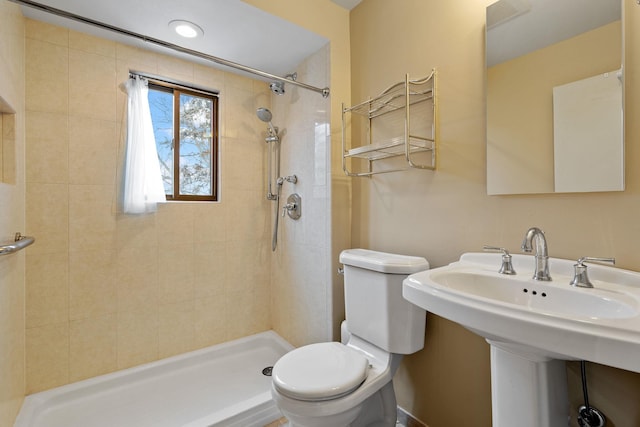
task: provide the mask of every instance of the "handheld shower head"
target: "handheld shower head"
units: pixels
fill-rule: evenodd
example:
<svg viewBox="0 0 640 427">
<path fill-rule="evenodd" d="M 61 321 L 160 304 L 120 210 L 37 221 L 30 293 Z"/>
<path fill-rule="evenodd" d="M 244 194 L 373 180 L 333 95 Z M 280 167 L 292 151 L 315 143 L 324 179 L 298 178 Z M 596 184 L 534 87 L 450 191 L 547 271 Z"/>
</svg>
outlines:
<svg viewBox="0 0 640 427">
<path fill-rule="evenodd" d="M 271 121 L 272 117 L 272 114 L 269 109 L 262 107 L 261 107 L 257 109 L 256 113 L 258 118 L 264 122 L 266 122 L 272 135 L 277 137 L 277 130 L 273 125 Z"/>
<path fill-rule="evenodd" d="M 259 119 L 267 123 L 271 122 L 272 118 L 272 114 L 269 109 L 262 107 L 257 109 L 256 113 Z"/>
</svg>

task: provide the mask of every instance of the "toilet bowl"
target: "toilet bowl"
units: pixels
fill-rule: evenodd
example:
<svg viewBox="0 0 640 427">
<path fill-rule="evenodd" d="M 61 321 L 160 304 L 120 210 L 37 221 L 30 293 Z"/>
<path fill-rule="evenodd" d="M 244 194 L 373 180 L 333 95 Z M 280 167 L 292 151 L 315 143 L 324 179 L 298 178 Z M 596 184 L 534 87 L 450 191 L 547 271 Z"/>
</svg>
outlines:
<svg viewBox="0 0 640 427">
<path fill-rule="evenodd" d="M 273 367 L 271 392 L 275 402 L 292 427 L 335 427 L 396 426 L 396 401 L 392 380 L 403 355 L 418 351 L 423 347 L 426 315 L 424 310 L 402 299 L 402 280 L 409 274 L 426 269 L 430 266 L 424 258 L 398 255 L 359 249 L 342 251 L 340 260 L 345 270 L 345 303 L 346 319 L 342 328 L 342 342 L 315 343 L 295 349 L 282 357 Z"/>
</svg>

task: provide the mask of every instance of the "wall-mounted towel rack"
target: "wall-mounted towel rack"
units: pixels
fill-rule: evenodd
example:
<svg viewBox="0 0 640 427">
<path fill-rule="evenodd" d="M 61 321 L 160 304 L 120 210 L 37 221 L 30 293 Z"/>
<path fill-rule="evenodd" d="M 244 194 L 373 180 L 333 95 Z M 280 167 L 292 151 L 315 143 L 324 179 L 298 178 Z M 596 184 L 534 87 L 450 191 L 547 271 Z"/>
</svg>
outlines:
<svg viewBox="0 0 640 427">
<path fill-rule="evenodd" d="M 410 79 L 408 73 L 404 80 L 389 87 L 376 97 L 350 107 L 342 106 L 342 132 L 343 170 L 349 176 L 370 176 L 375 174 L 398 171 L 414 168 L 435 170 L 436 163 L 436 70 L 426 77 L 419 79 Z M 404 156 L 404 164 L 392 163 L 374 170 L 373 165 L 375 161 Z M 347 148 L 347 128 L 351 131 L 352 138 L 363 143 Z M 352 162 L 360 163 L 356 159 L 364 160 L 365 165 L 352 164 L 350 168 L 346 159 L 354 159 Z"/>
<path fill-rule="evenodd" d="M 35 238 L 27 236 L 22 236 L 20 232 L 17 232 L 13 242 L 8 244 L 0 244 L 0 255 L 7 255 L 18 251 L 25 248 L 35 242 Z"/>
</svg>

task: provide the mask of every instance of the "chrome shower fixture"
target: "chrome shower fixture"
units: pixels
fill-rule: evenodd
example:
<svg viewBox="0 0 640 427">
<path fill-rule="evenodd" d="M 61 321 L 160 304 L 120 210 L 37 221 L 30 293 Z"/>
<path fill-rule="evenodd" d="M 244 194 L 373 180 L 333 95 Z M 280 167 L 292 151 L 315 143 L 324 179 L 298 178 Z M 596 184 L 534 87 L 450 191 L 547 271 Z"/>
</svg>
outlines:
<svg viewBox="0 0 640 427">
<path fill-rule="evenodd" d="M 283 95 L 285 92 L 285 83 L 281 81 L 276 81 L 278 82 L 273 82 L 269 84 L 270 89 L 274 94 L 279 95 Z M 288 74 L 283 77 L 292 81 L 297 81 L 297 72 L 293 72 L 295 73 Z"/>
<path fill-rule="evenodd" d="M 294 184 L 296 184 L 298 180 L 297 176 L 294 174 L 295 175 L 283 176 L 278 178 L 277 180 L 277 184 L 282 186 L 285 181 Z"/>
<path fill-rule="evenodd" d="M 268 123 L 268 134 L 264 141 L 268 144 L 267 181 L 267 200 L 275 201 L 274 222 L 272 240 L 272 251 L 276 251 L 277 243 L 278 222 L 279 214 L 279 202 L 282 185 L 277 182 L 280 175 L 280 139 L 278 135 L 278 129 L 272 125 L 272 114 L 269 109 L 260 106 L 256 112 L 257 117 L 262 121 Z M 273 192 L 274 185 L 276 188 L 276 193 Z"/>
<path fill-rule="evenodd" d="M 272 82 L 269 86 L 272 92 L 277 95 L 284 95 L 285 91 L 283 82 L 277 81 L 279 82 Z"/>
<path fill-rule="evenodd" d="M 271 121 L 272 119 L 272 114 L 269 109 L 263 107 L 259 107 L 256 112 L 258 118 L 264 122 L 268 123 L 269 131 L 270 135 L 277 138 L 278 134 L 278 128 L 274 127 Z"/>
</svg>

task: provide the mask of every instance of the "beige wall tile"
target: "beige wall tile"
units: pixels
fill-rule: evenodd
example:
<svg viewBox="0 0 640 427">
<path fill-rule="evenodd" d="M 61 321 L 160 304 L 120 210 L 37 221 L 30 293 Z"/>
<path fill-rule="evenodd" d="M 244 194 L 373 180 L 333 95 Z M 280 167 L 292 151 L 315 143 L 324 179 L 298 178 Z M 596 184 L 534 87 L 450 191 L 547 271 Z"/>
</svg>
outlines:
<svg viewBox="0 0 640 427">
<path fill-rule="evenodd" d="M 194 296 L 197 301 L 202 298 L 222 296 L 227 288 L 226 281 L 228 280 L 227 269 L 226 246 L 222 243 L 196 243 L 194 249 L 193 267 L 194 271 Z"/>
<path fill-rule="evenodd" d="M 198 64 L 194 64 L 193 70 L 194 74 L 194 84 L 213 91 L 221 91 L 225 85 L 225 76 L 229 74 L 219 69 Z"/>
<path fill-rule="evenodd" d="M 115 251 L 81 251 L 70 253 L 69 260 L 69 320 L 92 318 L 103 315 L 117 312 L 117 290 L 115 281 L 116 275 L 116 258 Z"/>
<path fill-rule="evenodd" d="M 117 248 L 136 247 L 157 247 L 156 215 L 128 215 L 120 214 L 116 216 Z"/>
<path fill-rule="evenodd" d="M 194 216 L 194 242 L 199 243 L 222 242 L 226 241 L 227 232 L 226 225 L 226 216 L 228 215 L 225 203 L 219 202 L 213 203 L 204 203 L 194 204 L 193 208 Z"/>
<path fill-rule="evenodd" d="M 195 304 L 194 299 L 190 301 L 166 304 L 159 304 L 159 357 L 163 358 L 182 353 L 195 349 L 195 329 L 194 324 L 195 314 L 194 310 Z"/>
<path fill-rule="evenodd" d="M 26 330 L 26 393 L 29 394 L 69 383 L 69 324 L 64 323 L 43 326 Z"/>
<path fill-rule="evenodd" d="M 69 31 L 69 48 L 79 50 L 85 52 L 113 58 L 116 56 L 116 42 L 93 36 L 75 31 Z"/>
<path fill-rule="evenodd" d="M 222 294 L 216 296 L 199 298 L 195 300 L 194 316 L 195 328 L 194 334 L 195 344 L 198 348 L 217 344 L 227 340 L 228 326 L 226 319 L 227 315 L 227 301 Z"/>
<path fill-rule="evenodd" d="M 0 5 L 0 97 L 17 113 L 1 118 L 3 136 L 0 139 L 3 153 L 0 157 L 2 161 L 0 182 L 0 235 L 2 240 L 10 240 L 16 231 L 24 231 L 25 217 L 25 190 L 24 159 L 25 137 L 24 133 L 25 109 L 25 65 L 24 20 L 19 5 L 3 1 Z M 25 393 L 25 258 L 23 253 L 2 257 L 0 264 L 0 425 L 12 425 L 21 406 Z"/>
<path fill-rule="evenodd" d="M 117 256 L 117 304 L 119 312 L 134 311 L 132 312 L 148 311 L 158 306 L 159 295 L 158 256 L 158 247 L 131 246 L 119 250 Z"/>
<path fill-rule="evenodd" d="M 69 45 L 69 30 L 65 28 L 30 19 L 25 20 L 26 35 L 27 39 L 34 39 L 51 43 L 65 47 Z"/>
<path fill-rule="evenodd" d="M 25 322 L 24 315 L 25 293 L 22 285 L 24 270 L 20 262 L 13 264 L 4 260 L 0 262 L 0 310 L 0 376 L 1 380 L 0 385 L 0 424 L 7 422 L 2 420 L 13 420 L 21 404 L 24 394 L 25 379 L 24 372 L 25 336 L 24 338 Z"/>
<path fill-rule="evenodd" d="M 39 112 L 35 111 L 28 111 L 26 118 L 26 133 L 28 138 L 41 139 L 60 139 L 65 140 L 69 138 L 68 116 L 67 114 L 59 113 Z"/>
<path fill-rule="evenodd" d="M 117 366 L 116 344 L 117 328 L 117 319 L 115 314 L 69 322 L 69 363 L 70 381 L 76 381 L 110 372 L 116 370 Z"/>
<path fill-rule="evenodd" d="M 32 138 L 27 138 L 26 151 L 27 162 L 31 165 L 27 172 L 27 181 L 31 183 L 36 183 L 59 184 L 68 182 L 68 140 L 63 138 L 48 139 Z"/>
<path fill-rule="evenodd" d="M 225 137 L 241 139 L 264 139 L 264 134 L 260 134 L 259 129 L 264 128 L 264 123 L 259 120 L 256 115 L 256 109 L 261 105 L 256 105 L 256 97 L 252 90 L 252 86 L 245 88 L 234 87 L 227 82 L 224 94 L 224 104 L 225 108 L 221 117 L 224 122 L 224 126 L 221 135 Z"/>
<path fill-rule="evenodd" d="M 26 327 L 31 328 L 54 324 L 60 324 L 69 320 L 69 290 L 68 253 L 54 253 L 39 255 L 28 252 L 26 258 Z"/>
<path fill-rule="evenodd" d="M 0 181 L 9 184 L 15 185 L 17 176 L 17 152 L 15 136 L 5 134 L 4 136 L 0 137 L 0 145 L 2 153 L 0 155 Z M 12 128 L 15 121 L 15 114 L 2 114 L 2 120 L 3 131 Z"/>
<path fill-rule="evenodd" d="M 170 247 L 173 245 L 182 245 L 188 241 L 192 241 L 194 233 L 194 216 L 193 203 L 185 203 L 181 202 L 173 203 L 159 203 L 156 218 L 156 227 L 158 242 L 161 247 Z"/>
<path fill-rule="evenodd" d="M 227 292 L 244 291 L 248 291 L 253 290 L 265 283 L 269 283 L 270 269 L 270 252 L 271 246 L 264 241 L 256 240 L 251 241 L 239 241 L 229 242 L 226 247 L 226 277 L 225 284 Z"/>
<path fill-rule="evenodd" d="M 229 165 L 225 169 L 223 177 L 223 188 L 227 191 L 264 189 L 265 195 L 267 190 L 267 157 L 264 148 L 265 144 L 263 134 L 252 138 L 226 138 L 225 162 Z M 277 191 L 274 187 L 271 191 Z"/>
<path fill-rule="evenodd" d="M 161 247 L 158 253 L 159 301 L 160 304 L 175 303 L 194 300 L 194 248 L 192 242 L 185 242 L 180 245 L 172 245 L 170 250 Z"/>
<path fill-rule="evenodd" d="M 243 337 L 253 333 L 255 326 L 252 318 L 254 309 L 255 301 L 252 291 L 233 290 L 225 293 L 227 309 L 226 315 L 227 327 L 227 339 L 231 340 Z"/>
<path fill-rule="evenodd" d="M 27 103 L 27 107 L 29 111 L 41 111 L 57 113 L 66 113 L 69 108 L 69 93 L 66 81 L 55 81 L 51 79 L 29 79 L 26 87 Z"/>
<path fill-rule="evenodd" d="M 255 80 L 245 76 L 241 76 L 236 74 L 227 74 L 225 80 L 225 84 L 228 89 L 233 88 L 240 89 L 245 91 L 252 92 L 254 87 L 253 85 Z"/>
<path fill-rule="evenodd" d="M 29 249 L 32 254 L 56 253 L 66 251 L 68 247 L 68 187 L 63 184 L 28 184 L 26 194 L 26 223 L 30 232 L 38 237 L 38 244 Z"/>
<path fill-rule="evenodd" d="M 67 114 L 49 112 L 29 111 L 26 116 L 27 141 L 26 146 L 26 161 L 29 166 L 26 172 L 26 178 L 28 183 L 59 184 L 68 183 L 68 140 L 69 136 L 67 122 L 68 118 Z"/>
<path fill-rule="evenodd" d="M 4 179 L 4 175 L 3 170 L 5 161 L 3 155 L 4 157 L 4 145 L 3 140 L 5 140 L 7 144 L 10 140 L 4 136 L 3 132 L 0 132 L 0 181 L 5 183 Z M 9 115 L 8 114 L 0 113 L 0 128 L 4 127 L 3 126 L 3 121 L 7 121 L 9 120 L 4 117 Z"/>
<path fill-rule="evenodd" d="M 99 250 L 103 251 L 116 250 L 116 222 L 114 200 L 113 185 L 70 185 L 69 208 L 69 245 L 72 252 L 84 250 L 91 251 Z"/>
<path fill-rule="evenodd" d="M 226 218 L 226 229 L 235 231 L 227 234 L 227 241 L 259 240 L 270 238 L 272 224 L 271 223 L 270 213 L 274 206 L 274 202 L 266 200 L 264 192 L 253 190 L 236 190 L 238 191 L 228 192 L 225 201 L 229 213 Z"/>
<path fill-rule="evenodd" d="M 157 55 L 157 73 L 162 76 L 178 80 L 178 81 L 189 82 L 193 80 L 194 76 L 194 63 L 163 55 Z"/>
<path fill-rule="evenodd" d="M 252 311 L 250 329 L 251 330 L 250 334 L 253 334 L 267 330 L 272 329 L 271 310 L 270 302 L 271 292 L 271 288 L 267 281 L 263 281 L 252 293 L 253 298 L 252 305 Z M 323 336 L 317 338 L 316 342 L 320 342 L 325 340 Z M 318 308 L 324 311 L 326 310 L 326 306 L 324 305 Z"/>
<path fill-rule="evenodd" d="M 159 352 L 159 334 L 158 311 L 157 306 L 149 310 L 137 312 L 122 312 L 118 313 L 117 337 L 117 365 L 118 369 L 122 369 L 141 364 L 157 360 Z"/>
<path fill-rule="evenodd" d="M 66 47 L 34 39 L 26 39 L 26 62 L 26 107 L 28 111 L 40 111 L 66 114 L 68 110 L 69 70 L 68 51 Z"/>
<path fill-rule="evenodd" d="M 108 121 L 115 121 L 116 105 L 116 89 L 115 72 L 116 66 L 115 59 L 103 56 L 70 49 L 69 54 L 69 77 L 71 82 L 69 92 L 69 111 L 72 116 L 86 117 Z"/>
<path fill-rule="evenodd" d="M 74 184 L 96 184 L 113 186 L 116 178 L 117 139 L 115 122 L 88 118 L 71 115 L 69 119 L 69 183 Z"/>
</svg>

